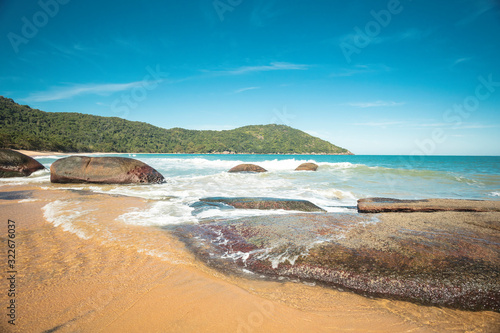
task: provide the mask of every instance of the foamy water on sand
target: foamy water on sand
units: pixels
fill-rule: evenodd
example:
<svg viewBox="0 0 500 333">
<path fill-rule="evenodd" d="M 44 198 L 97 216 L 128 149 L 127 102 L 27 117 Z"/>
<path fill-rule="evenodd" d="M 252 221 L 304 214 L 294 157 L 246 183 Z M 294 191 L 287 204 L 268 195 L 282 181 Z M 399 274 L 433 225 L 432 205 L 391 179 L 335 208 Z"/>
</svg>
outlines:
<svg viewBox="0 0 500 333">
<path fill-rule="evenodd" d="M 130 224 L 147 225 L 165 225 L 198 221 L 208 218 L 240 217 L 261 214 L 290 213 L 281 211 L 267 211 L 263 212 L 222 209 L 195 213 L 190 205 L 205 197 L 270 197 L 308 200 L 329 212 L 353 212 L 358 199 L 366 197 L 389 197 L 405 199 L 434 198 L 451 198 L 500 200 L 500 157 L 459 157 L 349 156 L 324 156 L 306 155 L 302 156 L 260 155 L 173 155 L 151 154 L 123 154 L 119 156 L 136 158 L 152 166 L 165 176 L 167 183 L 154 185 L 50 185 L 48 170 L 39 171 L 27 178 L 0 180 L 0 184 L 14 184 L 18 185 L 37 184 L 47 188 L 87 190 L 97 193 L 116 194 L 144 198 L 158 201 L 146 210 L 128 212 L 122 219 Z M 268 173 L 254 174 L 231 174 L 226 171 L 239 163 L 255 163 L 267 169 Z M 320 166 L 317 172 L 293 171 L 297 166 L 305 162 L 314 162 Z M 45 156 L 38 159 L 48 168 L 59 156 Z"/>
</svg>

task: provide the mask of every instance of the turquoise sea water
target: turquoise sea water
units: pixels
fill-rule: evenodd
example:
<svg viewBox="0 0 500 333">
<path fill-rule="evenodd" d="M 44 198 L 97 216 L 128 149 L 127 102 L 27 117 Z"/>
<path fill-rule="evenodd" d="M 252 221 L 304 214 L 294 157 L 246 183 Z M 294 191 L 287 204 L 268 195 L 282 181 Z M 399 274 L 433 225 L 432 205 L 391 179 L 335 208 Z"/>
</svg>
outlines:
<svg viewBox="0 0 500 333">
<path fill-rule="evenodd" d="M 241 197 L 273 197 L 309 200 L 329 211 L 352 211 L 358 199 L 368 197 L 390 197 L 402 199 L 447 198 L 500 200 L 500 157 L 428 156 L 378 156 L 356 155 L 352 156 L 304 155 L 193 155 L 171 154 L 121 154 L 113 156 L 133 157 L 147 163 L 162 173 L 167 180 L 166 184 L 150 185 L 58 185 L 50 183 L 48 170 L 38 172 L 27 178 L 2 179 L 0 185 L 33 183 L 41 185 L 46 189 L 65 188 L 88 190 L 97 192 L 138 196 L 156 201 L 148 211 L 132 212 L 122 218 L 129 223 L 161 225 L 196 221 L 207 218 L 245 216 L 258 214 L 287 213 L 278 211 L 210 210 L 195 214 L 194 209 L 189 206 L 200 198 L 212 196 Z M 268 173 L 254 174 L 231 174 L 226 171 L 239 163 L 255 163 L 267 169 Z M 318 172 L 294 172 L 295 168 L 303 162 L 313 162 L 319 165 Z M 37 159 L 47 167 L 60 157 L 49 156 Z"/>
</svg>

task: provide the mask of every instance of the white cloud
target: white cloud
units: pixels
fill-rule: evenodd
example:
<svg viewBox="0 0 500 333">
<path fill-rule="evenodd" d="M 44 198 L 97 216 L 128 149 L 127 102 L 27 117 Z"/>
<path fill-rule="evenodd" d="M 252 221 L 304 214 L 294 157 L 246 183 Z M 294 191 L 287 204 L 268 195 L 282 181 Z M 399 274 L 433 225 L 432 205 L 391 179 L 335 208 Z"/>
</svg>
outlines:
<svg viewBox="0 0 500 333">
<path fill-rule="evenodd" d="M 359 123 L 355 123 L 352 125 L 359 126 L 380 127 L 384 127 L 391 126 L 406 124 L 406 122 L 400 121 L 387 121 L 383 122 L 373 122 Z"/>
<path fill-rule="evenodd" d="M 454 126 L 453 129 L 480 129 L 493 128 L 497 128 L 500 126 L 498 125 L 494 125 L 476 124 L 472 124 L 468 125 Z"/>
<path fill-rule="evenodd" d="M 306 70 L 310 67 L 308 65 L 300 64 L 296 64 L 284 62 L 273 62 L 269 65 L 253 66 L 245 66 L 234 69 L 219 71 L 214 72 L 214 73 L 234 75 L 239 75 L 248 73 L 259 72 L 271 71 L 284 70 Z"/>
<path fill-rule="evenodd" d="M 374 37 L 369 39 L 370 44 L 395 43 L 403 41 L 410 41 L 423 39 L 431 34 L 431 30 L 422 30 L 413 28 L 407 30 L 396 33 L 391 35 L 387 35 L 382 33 Z M 357 34 L 351 33 L 340 37 L 340 42 L 346 42 L 350 44 L 356 44 L 355 41 Z"/>
<path fill-rule="evenodd" d="M 388 72 L 392 70 L 393 69 L 383 64 L 368 64 L 366 65 L 356 65 L 350 68 L 344 68 L 339 71 L 335 73 L 330 74 L 330 77 L 349 77 L 355 75 L 362 74 L 375 73 L 384 72 Z"/>
<path fill-rule="evenodd" d="M 426 36 L 430 34 L 430 32 L 428 31 L 424 31 L 417 29 L 413 28 L 405 31 L 384 37 L 381 36 L 377 38 L 375 38 L 374 42 L 376 43 L 393 42 L 397 42 L 411 40 L 419 40 Z"/>
<path fill-rule="evenodd" d="M 245 87 L 247 88 L 242 88 L 235 91 L 236 94 L 246 91 L 251 90 L 260 89 L 260 87 Z"/>
<path fill-rule="evenodd" d="M 478 123 L 474 123 L 462 124 L 458 125 L 452 122 L 448 122 L 422 123 L 413 122 L 411 125 L 416 128 L 426 128 L 431 127 L 446 128 L 455 130 L 470 129 L 477 129 L 496 128 L 500 126 L 498 125 L 484 124 Z"/>
<path fill-rule="evenodd" d="M 449 68 L 451 69 L 460 64 L 463 63 L 467 62 L 473 59 L 474 58 L 468 57 L 461 57 L 456 59 L 450 64 Z"/>
<path fill-rule="evenodd" d="M 388 107 L 401 106 L 405 104 L 404 102 L 386 101 L 382 101 L 378 100 L 380 101 L 368 102 L 358 102 L 346 103 L 346 105 L 362 108 L 379 107 Z"/>
<path fill-rule="evenodd" d="M 457 65 L 457 64 L 471 60 L 473 58 L 468 57 L 464 57 L 462 58 L 456 59 L 453 63 L 453 65 Z"/>
<path fill-rule="evenodd" d="M 425 122 L 419 123 L 418 120 L 400 121 L 382 120 L 384 121 L 371 121 L 360 123 L 354 123 L 351 125 L 357 126 L 376 127 L 385 128 L 390 127 L 394 127 L 403 128 L 411 130 L 416 130 L 431 131 L 432 128 L 439 128 L 447 131 L 451 130 L 484 129 L 492 128 L 496 128 L 500 127 L 499 125 L 491 125 L 478 123 L 462 124 L 457 126 L 456 124 L 452 123 L 434 122 L 436 123 L 429 122 Z"/>
<path fill-rule="evenodd" d="M 104 96 L 117 92 L 131 89 L 135 87 L 143 86 L 147 87 L 148 85 L 157 83 L 157 81 L 146 81 L 142 80 L 128 83 L 117 83 L 95 84 L 81 84 L 65 87 L 55 87 L 48 91 L 34 93 L 22 100 L 29 102 L 42 102 L 66 99 L 81 95 L 92 94 Z"/>
<path fill-rule="evenodd" d="M 469 24 L 477 20 L 484 13 L 489 11 L 498 5 L 499 4 L 494 1 L 496 0 L 474 0 L 476 1 L 471 1 L 471 3 L 475 8 L 472 10 L 470 10 L 468 16 L 462 19 L 455 24 L 459 26 Z"/>
</svg>

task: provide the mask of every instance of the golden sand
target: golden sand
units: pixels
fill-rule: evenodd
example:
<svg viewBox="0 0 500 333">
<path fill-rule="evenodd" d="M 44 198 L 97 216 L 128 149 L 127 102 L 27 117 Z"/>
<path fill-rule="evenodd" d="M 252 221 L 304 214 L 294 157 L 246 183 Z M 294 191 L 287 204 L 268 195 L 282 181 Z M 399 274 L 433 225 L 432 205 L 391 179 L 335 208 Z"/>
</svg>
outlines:
<svg viewBox="0 0 500 333">
<path fill-rule="evenodd" d="M 15 149 L 17 151 L 25 155 L 33 157 L 53 156 L 57 156 L 78 155 L 96 155 L 96 154 L 101 155 L 118 154 L 122 154 L 120 153 L 108 152 L 104 153 L 104 152 L 82 153 L 70 152 L 64 153 L 60 152 L 42 151 L 23 150 Z"/>
<path fill-rule="evenodd" d="M 16 326 L 7 323 L 8 288 L 7 273 L 3 273 L 0 296 L 1 310 L 0 331 L 5 332 L 441 332 L 445 331 L 466 332 L 497 332 L 500 327 L 500 314 L 491 312 L 470 312 L 421 306 L 405 302 L 367 298 L 347 292 L 290 282 L 284 283 L 226 276 L 207 267 L 192 256 L 177 239 L 161 228 L 130 225 L 118 217 L 132 210 L 142 210 L 153 203 L 142 199 L 71 191 L 52 186 L 43 189 L 35 186 L 2 186 L 0 192 L 17 194 L 0 200 L 0 215 L 2 226 L 0 236 L 2 252 L 7 253 L 7 218 L 16 221 Z M 0 262 L 2 272 L 7 270 L 6 259 Z"/>
</svg>

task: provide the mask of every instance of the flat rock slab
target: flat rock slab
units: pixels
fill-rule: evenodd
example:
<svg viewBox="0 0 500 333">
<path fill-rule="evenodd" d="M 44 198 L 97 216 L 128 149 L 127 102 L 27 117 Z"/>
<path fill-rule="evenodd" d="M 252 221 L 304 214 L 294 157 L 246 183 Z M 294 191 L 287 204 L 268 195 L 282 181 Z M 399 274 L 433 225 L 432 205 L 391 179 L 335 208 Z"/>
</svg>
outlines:
<svg viewBox="0 0 500 333">
<path fill-rule="evenodd" d="M 223 271 L 241 274 L 248 271 L 270 278 L 286 278 L 323 284 L 364 295 L 409 301 L 421 304 L 443 306 L 468 310 L 485 310 L 500 311 L 500 213 L 438 212 L 433 214 L 425 213 L 356 214 L 341 213 L 297 214 L 248 217 L 235 220 L 217 220 L 196 225 L 178 225 L 170 228 L 202 260 L 208 264 Z"/>
<path fill-rule="evenodd" d="M 261 197 L 237 197 L 233 198 L 223 197 L 209 197 L 200 199 L 201 202 L 212 203 L 223 203 L 232 207 L 242 209 L 250 209 L 273 210 L 278 209 L 311 212 L 325 212 L 325 210 L 306 200 L 288 199 Z"/>
<path fill-rule="evenodd" d="M 16 151 L 9 149 L 0 149 L 0 178 L 20 177 L 24 177 L 28 176 L 35 171 L 44 169 L 44 166 L 33 158 Z"/>
<path fill-rule="evenodd" d="M 146 184 L 157 183 L 161 183 L 165 181 L 164 177 L 157 171 L 148 165 L 135 159 L 120 157 L 100 157 L 72 156 L 65 158 L 59 159 L 52 164 L 50 169 L 51 175 L 51 182 L 56 183 L 85 183 L 108 184 L 123 184 L 142 183 Z"/>
<path fill-rule="evenodd" d="M 447 211 L 492 212 L 500 212 L 500 201 L 467 200 L 457 199 L 435 199 L 413 200 L 403 200 L 388 198 L 367 198 L 358 200 L 358 212 L 363 213 L 397 212 L 430 212 Z"/>
</svg>

